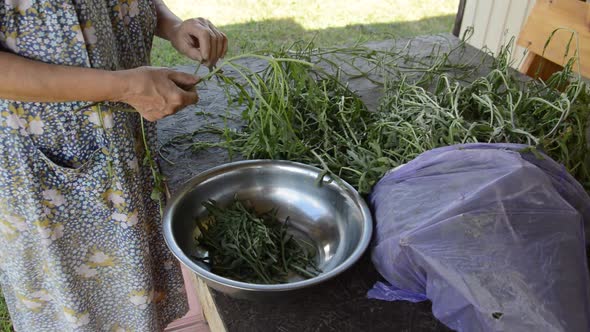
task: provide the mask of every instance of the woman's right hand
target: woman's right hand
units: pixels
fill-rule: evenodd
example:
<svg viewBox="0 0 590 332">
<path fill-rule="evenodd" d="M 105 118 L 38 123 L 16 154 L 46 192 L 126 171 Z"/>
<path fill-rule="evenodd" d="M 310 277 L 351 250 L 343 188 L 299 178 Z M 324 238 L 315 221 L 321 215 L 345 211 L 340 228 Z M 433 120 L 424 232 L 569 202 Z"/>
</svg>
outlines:
<svg viewBox="0 0 590 332">
<path fill-rule="evenodd" d="M 164 68 L 154 67 L 141 67 L 137 68 L 115 72 L 125 83 L 126 88 L 121 96 L 116 100 L 130 105 L 142 115 L 147 121 L 155 121 L 176 113 L 180 110 L 189 105 L 197 103 L 199 99 L 196 91 L 190 90 L 200 81 L 197 76 Z"/>
</svg>

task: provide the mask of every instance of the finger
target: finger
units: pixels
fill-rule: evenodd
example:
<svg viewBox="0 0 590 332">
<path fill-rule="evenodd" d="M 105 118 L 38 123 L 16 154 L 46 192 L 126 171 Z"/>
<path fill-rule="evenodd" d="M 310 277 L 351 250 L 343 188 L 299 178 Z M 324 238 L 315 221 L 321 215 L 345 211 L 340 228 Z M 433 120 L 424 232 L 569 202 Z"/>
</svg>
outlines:
<svg viewBox="0 0 590 332">
<path fill-rule="evenodd" d="M 171 105 L 171 106 L 167 108 L 159 115 L 161 120 L 162 119 L 175 114 L 183 108 L 183 106 L 181 105 Z"/>
<path fill-rule="evenodd" d="M 203 56 L 201 52 L 201 49 L 195 47 L 191 47 L 187 49 L 185 53 L 187 56 L 193 60 L 200 62 L 204 62 Z"/>
<path fill-rule="evenodd" d="M 216 62 L 221 58 L 223 57 L 223 44 L 224 44 L 223 40 L 223 36 L 221 32 L 217 30 L 215 31 L 216 35 L 216 48 L 217 52 L 215 62 Z"/>
<path fill-rule="evenodd" d="M 176 84 L 177 86 L 183 90 L 188 91 L 189 91 L 195 87 L 195 85 L 185 85 L 177 83 Z"/>
<path fill-rule="evenodd" d="M 216 62 L 217 56 L 216 39 L 215 28 L 212 23 L 208 20 L 207 19 L 203 19 L 203 25 L 205 25 L 207 29 L 206 29 L 209 35 L 209 45 L 210 45 L 208 61 L 207 60 L 207 65 L 211 66 L 215 64 Z"/>
<path fill-rule="evenodd" d="M 227 34 L 221 33 L 222 35 L 223 40 L 222 43 L 222 49 L 221 58 L 224 58 L 227 52 L 228 48 L 228 39 L 226 35 Z"/>
<path fill-rule="evenodd" d="M 175 110 L 180 109 L 188 105 L 198 102 L 199 98 L 196 90 L 185 90 L 178 86 L 172 85 L 172 91 L 170 91 L 171 95 L 167 98 L 168 104 L 174 106 Z"/>
<path fill-rule="evenodd" d="M 217 45 L 215 42 L 215 33 L 213 29 L 211 29 L 212 24 L 209 20 L 205 18 L 201 20 L 201 24 L 206 28 L 202 29 L 207 32 L 209 39 L 209 50 L 207 58 L 206 63 L 209 66 L 213 65 L 215 60 L 215 55 L 217 52 Z"/>
<path fill-rule="evenodd" d="M 209 21 L 207 19 L 207 22 L 208 26 L 212 33 L 212 55 L 210 59 L 210 63 L 214 66 L 222 55 L 223 42 L 222 35 L 218 29 Z"/>
<path fill-rule="evenodd" d="M 224 52 L 223 54 L 223 49 L 225 42 L 223 41 L 225 38 L 225 36 L 219 31 L 217 31 L 217 48 L 219 51 L 218 55 L 217 53 L 217 58 L 218 60 L 222 58 L 223 58 Z"/>
<path fill-rule="evenodd" d="M 198 76 L 182 72 L 176 71 L 171 71 L 169 75 L 168 74 L 169 79 L 173 81 L 176 85 L 181 86 L 193 86 L 198 83 L 199 79 L 199 77 Z"/>
<path fill-rule="evenodd" d="M 211 66 L 215 64 L 216 55 L 215 36 L 213 32 L 214 31 L 210 31 L 209 36 L 209 43 L 210 47 L 209 50 L 209 54 L 206 65 Z"/>
<path fill-rule="evenodd" d="M 205 23 L 199 22 L 191 26 L 191 30 L 189 34 L 193 36 L 193 37 L 197 39 L 198 43 L 198 49 L 200 49 L 201 61 L 207 63 L 209 60 L 211 52 L 211 48 L 210 31 L 208 27 Z M 196 49 L 197 45 L 194 45 Z"/>
<path fill-rule="evenodd" d="M 143 118 L 150 122 L 154 122 L 158 120 L 159 118 L 152 115 L 152 112 L 147 112 L 142 114 L 141 114 Z"/>
<path fill-rule="evenodd" d="M 216 28 L 215 27 L 215 32 L 217 36 L 218 54 L 218 60 L 224 57 L 227 51 L 227 36 L 223 32 Z"/>
<path fill-rule="evenodd" d="M 188 91 L 192 91 L 195 87 L 198 82 L 200 82 L 200 78 L 199 77 L 197 83 L 193 84 L 185 84 L 174 82 L 175 83 L 177 87 L 179 87 L 183 90 Z"/>
<path fill-rule="evenodd" d="M 188 106 L 194 104 L 198 102 L 199 98 L 196 92 L 190 92 L 178 89 L 175 93 L 171 98 L 171 102 L 166 109 L 163 116 L 167 116 L 175 114 L 183 109 Z"/>
<path fill-rule="evenodd" d="M 196 91 L 184 91 L 184 89 L 181 93 L 182 98 L 184 106 L 182 107 L 190 105 L 195 104 L 199 101 L 199 97 Z"/>
</svg>

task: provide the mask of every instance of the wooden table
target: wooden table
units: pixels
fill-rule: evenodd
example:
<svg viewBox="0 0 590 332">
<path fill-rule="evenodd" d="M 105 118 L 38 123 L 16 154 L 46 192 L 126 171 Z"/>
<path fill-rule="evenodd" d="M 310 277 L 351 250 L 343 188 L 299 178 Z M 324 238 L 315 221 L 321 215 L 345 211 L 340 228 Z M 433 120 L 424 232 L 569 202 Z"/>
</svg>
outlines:
<svg viewBox="0 0 590 332">
<path fill-rule="evenodd" d="M 295 331 L 299 332 L 316 331 L 447 331 L 449 330 L 432 316 L 430 303 L 388 302 L 366 299 L 366 293 L 380 277 L 370 262 L 370 251 L 359 262 L 340 276 L 308 291 L 305 296 L 292 302 L 270 304 L 233 299 L 208 288 L 202 281 L 194 277 L 194 286 L 212 331 Z M 221 115 L 228 114 L 239 115 L 239 110 L 226 110 L 225 96 L 213 80 L 200 87 L 201 102 L 195 107 L 190 107 L 158 123 L 159 141 L 164 143 L 179 135 L 190 134 L 208 124 L 223 124 L 223 117 L 216 116 L 196 115 L 196 111 Z M 220 148 L 197 152 L 192 152 L 188 146 L 179 142 L 164 149 L 163 155 L 173 163 L 162 161 L 162 169 L 167 178 L 172 194 L 186 181 L 200 172 L 228 161 L 227 153 Z M 442 44 L 445 48 L 456 44 L 460 41 L 452 35 L 416 37 L 412 42 L 412 55 L 423 56 L 430 54 L 434 45 Z M 379 88 L 365 79 L 350 80 L 350 87 L 357 91 L 371 109 L 375 108 L 381 92 Z M 370 45 L 377 48 L 404 47 L 408 40 L 395 42 L 389 41 Z M 481 52 L 471 47 L 466 47 L 464 59 L 481 58 Z M 263 68 L 266 64 L 256 60 L 243 62 L 251 68 Z M 203 134 L 197 138 L 215 141 L 216 137 Z M 178 69 L 189 72 L 194 72 L 195 68 L 187 66 Z M 230 121 L 230 125 L 239 127 L 239 123 Z"/>
</svg>

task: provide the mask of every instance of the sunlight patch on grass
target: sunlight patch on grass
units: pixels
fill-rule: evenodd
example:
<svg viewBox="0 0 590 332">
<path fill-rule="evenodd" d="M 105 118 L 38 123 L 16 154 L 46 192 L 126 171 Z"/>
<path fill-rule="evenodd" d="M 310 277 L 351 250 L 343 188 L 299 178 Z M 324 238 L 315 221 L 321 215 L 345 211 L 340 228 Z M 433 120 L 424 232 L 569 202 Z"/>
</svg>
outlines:
<svg viewBox="0 0 590 332">
<path fill-rule="evenodd" d="M 11 332 L 13 331 L 12 324 L 10 320 L 10 318 L 7 307 L 1 292 L 0 293 L 0 332 Z"/>
<path fill-rule="evenodd" d="M 262 50 L 275 49 L 299 40 L 309 41 L 314 38 L 315 45 L 322 47 L 348 45 L 358 42 L 375 41 L 402 37 L 449 32 L 452 28 L 459 0 L 423 0 L 419 1 L 399 0 L 370 1 L 336 0 L 289 1 L 283 0 L 256 1 L 252 0 L 223 0 L 195 5 L 187 0 L 167 0 L 166 3 L 183 19 L 194 17 L 206 17 L 228 35 L 229 41 L 228 56 Z M 159 66 L 174 66 L 193 62 L 174 51 L 168 42 L 156 38 L 152 58 L 153 64 Z"/>
<path fill-rule="evenodd" d="M 345 27 L 349 25 L 417 21 L 425 18 L 456 14 L 459 0 L 367 0 L 363 1 L 353 0 L 314 0 L 306 1 L 272 0 L 265 1 L 249 0 L 221 0 L 210 2 L 202 2 L 197 5 L 191 0 L 165 0 L 169 7 L 184 19 L 192 17 L 206 17 L 219 26 L 256 21 L 262 21 L 272 19 L 283 19 L 290 18 L 305 29 L 323 29 L 331 27 Z"/>
</svg>

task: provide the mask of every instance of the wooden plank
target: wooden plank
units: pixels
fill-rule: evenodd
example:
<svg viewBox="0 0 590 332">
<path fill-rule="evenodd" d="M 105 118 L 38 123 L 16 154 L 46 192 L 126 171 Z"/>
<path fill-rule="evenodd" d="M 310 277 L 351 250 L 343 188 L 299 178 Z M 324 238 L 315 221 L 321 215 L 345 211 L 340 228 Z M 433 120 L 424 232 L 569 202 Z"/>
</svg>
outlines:
<svg viewBox="0 0 590 332">
<path fill-rule="evenodd" d="M 520 32 L 528 15 L 534 4 L 535 0 L 500 0 L 488 1 L 481 5 L 477 5 L 484 0 L 467 1 L 466 12 L 461 29 L 463 32 L 466 28 L 465 23 L 469 20 L 476 30 L 484 30 L 485 40 L 481 41 L 475 40 L 470 41 L 469 44 L 478 48 L 483 48 L 485 45 L 497 55 L 501 47 L 506 45 L 512 38 L 516 38 Z M 513 48 L 512 59 L 516 61 L 515 65 L 519 68 L 519 62 L 523 57 L 525 49 L 517 46 Z M 491 6 L 491 11 L 486 12 L 485 6 Z"/>
<path fill-rule="evenodd" d="M 220 316 L 216 305 L 213 298 L 210 288 L 206 285 L 204 281 L 199 278 L 193 273 L 191 273 L 191 281 L 193 288 L 196 293 L 203 310 L 204 315 L 210 328 L 211 332 L 226 332 L 225 326 Z"/>
<path fill-rule="evenodd" d="M 475 15 L 477 4 L 480 1 L 474 0 L 468 0 L 465 4 L 464 12 L 463 17 L 463 22 L 462 20 L 460 35 L 457 37 L 461 38 L 464 34 L 467 29 L 474 26 Z M 471 41 L 468 42 L 471 44 Z"/>
<path fill-rule="evenodd" d="M 575 0 L 539 0 L 533 9 L 518 39 L 518 45 L 528 48 L 531 52 L 541 55 L 550 61 L 560 65 L 564 65 L 573 56 L 576 45 L 580 55 L 580 62 L 581 72 L 583 76 L 590 77 L 590 27 L 586 22 L 586 18 L 590 4 Z M 579 41 L 577 46 L 575 39 L 572 43 L 569 52 L 566 57 L 566 52 L 567 44 L 572 34 L 570 31 L 560 30 L 556 32 L 546 50 L 544 45 L 555 29 L 566 28 L 577 32 Z"/>
<path fill-rule="evenodd" d="M 475 31 L 475 36 L 468 41 L 469 44 L 480 49 L 486 46 L 497 55 L 501 47 L 506 45 L 512 38 L 516 38 L 519 34 L 524 24 L 529 13 L 532 9 L 535 0 L 496 0 L 492 1 L 482 0 L 468 0 L 465 5 L 459 37 L 463 36 L 464 32 L 468 27 L 473 26 Z M 518 69 L 525 54 L 525 48 L 516 45 L 513 48 L 511 57 L 513 61 L 512 66 Z M 480 38 L 485 36 L 485 40 Z"/>
<path fill-rule="evenodd" d="M 520 70 L 523 73 L 530 77 L 535 78 L 540 78 L 545 81 L 549 79 L 552 74 L 563 69 L 563 67 L 548 60 L 534 53 L 529 52 Z"/>
<path fill-rule="evenodd" d="M 519 0 L 512 0 L 511 2 L 510 11 L 508 12 L 506 24 L 507 33 L 506 37 L 505 44 L 512 38 L 515 37 L 514 43 L 516 44 L 516 39 L 519 35 L 534 4 L 534 0 L 529 0 L 525 1 Z M 512 59 L 516 68 L 520 67 L 521 63 L 524 59 L 526 49 L 520 46 L 516 45 L 515 46 L 512 53 Z"/>
<path fill-rule="evenodd" d="M 497 0 L 493 2 L 493 6 L 489 18 L 486 37 L 484 43 L 496 56 L 500 48 L 505 42 L 503 37 L 506 32 L 506 25 L 511 6 L 511 0 Z"/>
<path fill-rule="evenodd" d="M 186 316 L 172 323 L 166 328 L 164 332 L 209 332 L 210 330 L 208 324 L 202 319 L 196 316 Z"/>
<path fill-rule="evenodd" d="M 189 312 L 183 317 L 171 323 L 165 330 L 165 332 L 211 332 L 203 315 L 203 311 L 193 287 L 191 277 L 192 272 L 187 269 L 183 264 L 181 267 L 189 304 Z"/>
<path fill-rule="evenodd" d="M 454 25 L 453 30 L 452 32 L 454 36 L 458 37 L 460 36 L 461 26 L 462 26 L 466 0 L 460 0 L 460 1 Z"/>
<path fill-rule="evenodd" d="M 521 73 L 525 74 L 526 75 L 529 71 L 538 56 L 535 53 L 529 52 L 525 57 L 522 64 L 519 69 Z"/>
<path fill-rule="evenodd" d="M 204 320 L 203 314 L 202 312 L 202 308 L 198 300 L 196 293 L 194 292 L 194 288 L 192 284 L 191 276 L 192 272 L 185 266 L 181 264 L 181 268 L 185 285 L 190 311 L 189 309 L 189 314 L 194 314 L 200 316 Z"/>
<path fill-rule="evenodd" d="M 471 41 L 472 45 L 478 45 L 479 48 L 485 46 L 485 40 L 489 26 L 490 17 L 490 13 L 492 9 L 493 1 L 477 1 L 477 6 L 475 16 L 476 23 L 474 26 L 474 32 Z"/>
</svg>

